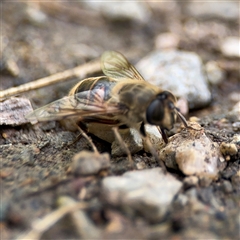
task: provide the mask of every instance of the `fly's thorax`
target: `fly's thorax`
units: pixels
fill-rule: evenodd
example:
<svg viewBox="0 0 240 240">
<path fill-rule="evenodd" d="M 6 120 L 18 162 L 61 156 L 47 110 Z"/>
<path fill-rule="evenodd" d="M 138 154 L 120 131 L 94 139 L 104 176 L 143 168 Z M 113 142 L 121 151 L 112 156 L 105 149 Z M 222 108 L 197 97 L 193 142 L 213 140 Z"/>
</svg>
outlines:
<svg viewBox="0 0 240 240">
<path fill-rule="evenodd" d="M 112 92 L 112 98 L 116 98 L 120 105 L 121 105 L 127 109 L 127 111 L 125 115 L 121 116 L 121 121 L 126 123 L 126 124 L 130 126 L 134 126 L 137 123 L 142 122 L 146 122 L 146 110 L 151 101 L 153 100 L 156 94 L 159 90 L 160 89 L 144 81 L 142 81 L 136 80 L 138 81 L 130 80 L 120 81 L 113 89 Z"/>
</svg>

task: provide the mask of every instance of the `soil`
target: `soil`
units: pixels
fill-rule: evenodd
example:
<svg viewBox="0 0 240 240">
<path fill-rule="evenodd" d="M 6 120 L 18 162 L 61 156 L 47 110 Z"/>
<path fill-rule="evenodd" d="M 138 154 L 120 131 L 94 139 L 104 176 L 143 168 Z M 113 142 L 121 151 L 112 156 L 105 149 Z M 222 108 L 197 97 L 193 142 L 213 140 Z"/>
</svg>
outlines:
<svg viewBox="0 0 240 240">
<path fill-rule="evenodd" d="M 197 206 L 192 203 L 180 204 L 179 199 L 173 202 L 165 218 L 157 224 L 149 222 L 139 215 L 128 216 L 122 210 L 105 203 L 101 195 L 101 179 L 108 175 L 120 175 L 131 169 L 127 157 L 111 158 L 111 169 L 92 176 L 75 176 L 71 171 L 72 156 L 84 149 L 92 150 L 87 141 L 83 138 L 72 144 L 79 133 L 66 131 L 57 121 L 35 125 L 27 124 L 19 126 L 0 126 L 1 190 L 1 239 L 14 239 L 24 232 L 30 230 L 32 222 L 47 215 L 57 208 L 56 201 L 60 196 L 69 196 L 78 201 L 81 190 L 86 191 L 82 200 L 87 202 L 98 201 L 97 205 L 86 210 L 87 215 L 102 232 L 103 238 L 117 239 L 239 239 L 240 179 L 239 171 L 240 161 L 240 152 L 238 144 L 238 154 L 230 157 L 225 169 L 219 174 L 219 178 L 210 182 L 203 178 L 195 185 L 184 184 L 180 194 L 194 195 L 204 207 Z M 239 134 L 231 124 L 237 120 L 230 118 L 228 114 L 234 104 L 232 93 L 240 94 L 239 77 L 239 58 L 224 56 L 219 49 L 220 41 L 228 36 L 239 36 L 239 19 L 232 20 L 214 17 L 206 18 L 196 18 L 187 14 L 185 10 L 186 4 L 175 4 L 174 9 L 166 7 L 153 7 L 150 3 L 151 18 L 145 23 L 130 19 L 114 19 L 104 16 L 97 10 L 93 10 L 78 2 L 64 3 L 6 2 L 0 2 L 2 13 L 1 21 L 2 53 L 1 66 L 2 70 L 0 90 L 2 90 L 72 68 L 100 56 L 106 50 L 116 50 L 124 54 L 133 64 L 155 49 L 155 40 L 158 34 L 172 30 L 181 37 L 177 49 L 196 52 L 205 63 L 211 60 L 218 61 L 225 73 L 225 77 L 221 84 L 210 86 L 213 98 L 211 103 L 208 107 L 190 112 L 188 117 L 197 116 L 209 137 L 216 143 L 231 142 L 234 135 Z M 69 81 L 29 92 L 21 95 L 31 100 L 34 109 L 67 95 L 68 91 L 80 79 L 73 79 Z M 43 235 L 42 239 L 79 239 L 80 237 L 73 224 L 63 219 Z M 133 156 L 134 162 L 144 162 L 148 168 L 156 167 L 150 155 L 141 151 Z M 100 152 L 111 152 L 111 145 L 91 135 L 94 142 Z M 184 29 L 191 23 L 197 25 L 201 36 L 188 35 Z M 123 228 L 115 232 L 106 227 L 114 219 L 118 219 Z M 179 172 L 168 169 L 170 173 L 182 181 L 187 178 Z M 45 14 L 46 20 L 40 20 L 35 10 Z M 9 61 L 13 61 L 16 67 L 8 67 Z"/>
</svg>

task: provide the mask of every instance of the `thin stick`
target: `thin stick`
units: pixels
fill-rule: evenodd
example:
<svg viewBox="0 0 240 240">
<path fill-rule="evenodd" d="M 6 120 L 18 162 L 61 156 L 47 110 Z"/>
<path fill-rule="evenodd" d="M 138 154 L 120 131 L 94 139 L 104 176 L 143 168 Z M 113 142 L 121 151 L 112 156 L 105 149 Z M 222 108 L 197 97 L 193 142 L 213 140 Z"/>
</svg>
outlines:
<svg viewBox="0 0 240 240">
<path fill-rule="evenodd" d="M 58 221 L 62 218 L 67 214 L 78 209 L 83 209 L 88 207 L 90 205 L 82 202 L 76 202 L 75 204 L 71 205 L 67 205 L 63 206 L 56 210 L 50 213 L 41 219 L 33 221 L 32 226 L 32 230 L 29 231 L 29 232 L 18 237 L 17 239 L 21 240 L 26 239 L 39 240 L 44 232 L 45 232 Z"/>
<path fill-rule="evenodd" d="M 51 75 L 47 77 L 36 80 L 22 85 L 4 90 L 0 92 L 0 99 L 2 98 L 11 96 L 26 92 L 44 87 L 65 81 L 65 80 L 70 79 L 76 77 L 81 78 L 85 78 L 87 75 L 102 71 L 101 70 L 100 62 L 99 60 L 97 61 L 95 60 L 71 69 L 58 73 Z"/>
<path fill-rule="evenodd" d="M 97 227 L 95 225 L 91 220 L 83 209 L 78 209 L 75 211 L 70 212 L 70 215 L 72 219 L 75 226 L 76 230 L 83 240 L 84 239 L 102 239 L 101 236 L 101 230 Z M 67 196 L 63 196 L 59 198 L 58 202 L 62 207 L 73 206 L 74 206 L 79 203 L 74 200 L 73 198 Z"/>
</svg>

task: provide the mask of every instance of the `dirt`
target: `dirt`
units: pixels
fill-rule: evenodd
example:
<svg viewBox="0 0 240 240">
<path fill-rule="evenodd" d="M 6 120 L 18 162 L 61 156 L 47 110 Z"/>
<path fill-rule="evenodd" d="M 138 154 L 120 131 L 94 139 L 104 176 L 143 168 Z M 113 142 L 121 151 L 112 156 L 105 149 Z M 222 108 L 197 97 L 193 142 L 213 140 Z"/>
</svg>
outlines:
<svg viewBox="0 0 240 240">
<path fill-rule="evenodd" d="M 111 158 L 111 168 L 92 176 L 74 176 L 71 171 L 72 157 L 82 150 L 92 150 L 87 141 L 83 138 L 72 144 L 79 133 L 66 131 L 57 121 L 36 125 L 26 124 L 19 126 L 0 126 L 1 190 L 1 239 L 14 239 L 24 232 L 30 230 L 32 222 L 47 215 L 57 208 L 56 201 L 60 196 L 69 196 L 78 201 L 82 190 L 86 191 L 82 200 L 89 202 L 96 200 L 98 204 L 86 210 L 87 215 L 102 232 L 102 237 L 112 239 L 214 239 L 239 239 L 240 179 L 239 175 L 240 153 L 238 144 L 238 154 L 230 157 L 225 169 L 219 173 L 219 178 L 211 181 L 202 177 L 196 185 L 185 184 L 162 222 L 152 224 L 139 215 L 129 216 L 104 202 L 101 195 L 101 179 L 107 175 L 120 175 L 131 169 L 127 157 Z M 185 13 L 184 5 L 176 4 L 174 9 L 166 7 L 153 8 L 150 3 L 151 17 L 146 24 L 132 19 L 114 20 L 77 2 L 65 3 L 21 3 L 2 1 L 1 6 L 2 11 L 1 24 L 1 34 L 3 38 L 1 66 L 1 90 L 20 85 L 42 77 L 74 67 L 97 57 L 106 50 L 116 50 L 123 53 L 131 62 L 135 63 L 155 48 L 154 42 L 158 34 L 173 29 L 180 37 L 178 49 L 197 52 L 205 63 L 213 59 L 220 63 L 226 76 L 220 85 L 212 85 L 211 90 L 213 98 L 210 106 L 190 112 L 188 117 L 197 116 L 207 135 L 216 143 L 229 142 L 239 131 L 233 129 L 232 123 L 236 121 L 227 115 L 234 104 L 231 94 L 240 92 L 239 79 L 239 59 L 226 57 L 219 50 L 220 41 L 229 35 L 239 36 L 239 19 L 233 20 L 217 18 L 194 18 Z M 66 95 L 70 89 L 79 79 L 73 80 L 29 92 L 21 95 L 31 100 L 34 109 Z M 80 237 L 73 224 L 66 219 L 62 219 L 43 235 L 42 239 L 79 239 Z M 136 163 L 143 162 L 147 168 L 156 167 L 151 155 L 143 152 L 134 155 L 133 159 Z M 111 145 L 91 135 L 94 142 L 100 152 L 111 152 Z M 201 36 L 188 35 L 185 30 L 186 22 L 196 22 Z M 47 21 L 42 21 L 31 18 L 28 11 L 37 9 L 46 15 Z M 106 227 L 112 222 L 117 222 L 123 227 L 118 231 L 111 231 Z M 168 169 L 171 174 L 183 181 L 187 177 L 179 172 Z M 6 66 L 10 60 L 15 62 L 15 68 Z M 184 196 L 190 196 L 191 201 L 184 204 Z"/>
</svg>

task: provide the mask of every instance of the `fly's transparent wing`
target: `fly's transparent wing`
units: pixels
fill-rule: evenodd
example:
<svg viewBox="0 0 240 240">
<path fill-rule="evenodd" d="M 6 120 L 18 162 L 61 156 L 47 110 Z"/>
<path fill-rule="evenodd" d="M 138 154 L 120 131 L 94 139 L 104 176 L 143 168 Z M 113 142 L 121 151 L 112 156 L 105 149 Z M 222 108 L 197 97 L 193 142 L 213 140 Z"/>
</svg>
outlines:
<svg viewBox="0 0 240 240">
<path fill-rule="evenodd" d="M 30 122 L 35 121 L 44 121 L 59 120 L 76 116 L 80 119 L 79 120 L 86 118 L 86 117 L 95 116 L 95 117 L 110 114 L 121 114 L 122 110 L 120 110 L 117 104 L 107 104 L 107 102 L 103 102 L 102 93 L 96 90 L 97 91 L 86 91 L 78 93 L 72 96 L 65 97 L 40 108 L 27 115 L 26 117 Z"/>
<path fill-rule="evenodd" d="M 105 51 L 101 57 L 101 67 L 104 74 L 110 77 L 117 79 L 131 79 L 144 80 L 142 76 L 140 74 L 135 68 L 135 67 L 131 65 L 125 57 L 121 54 L 115 51 Z"/>
</svg>

